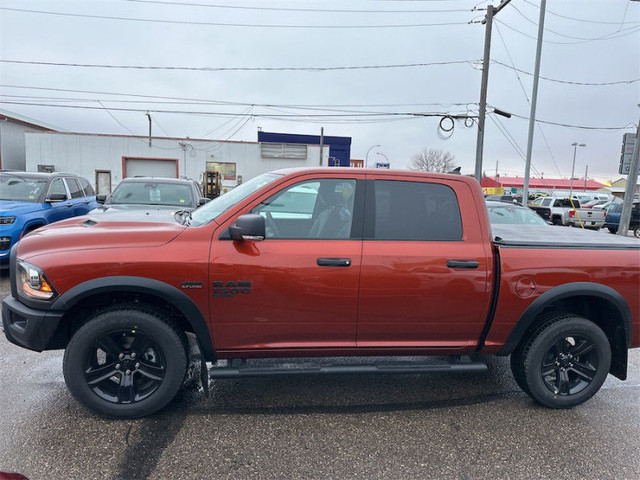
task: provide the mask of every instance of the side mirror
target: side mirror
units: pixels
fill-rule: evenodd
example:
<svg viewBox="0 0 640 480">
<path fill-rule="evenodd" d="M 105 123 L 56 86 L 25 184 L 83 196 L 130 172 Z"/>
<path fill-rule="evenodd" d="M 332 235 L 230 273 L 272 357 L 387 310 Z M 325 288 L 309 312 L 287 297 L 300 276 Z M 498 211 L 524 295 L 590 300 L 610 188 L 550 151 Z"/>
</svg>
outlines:
<svg viewBox="0 0 640 480">
<path fill-rule="evenodd" d="M 62 193 L 52 193 L 50 194 L 49 194 L 45 201 L 47 203 L 55 203 L 65 201 L 67 200 L 67 195 Z"/>
<path fill-rule="evenodd" d="M 234 224 L 229 227 L 229 231 L 231 238 L 235 241 L 263 241 L 266 235 L 265 220 L 261 215 L 255 214 L 247 214 L 239 217 Z"/>
<path fill-rule="evenodd" d="M 198 206 L 200 206 L 204 205 L 210 201 L 210 199 L 208 198 L 200 198 L 198 202 Z"/>
<path fill-rule="evenodd" d="M 100 195 L 96 195 L 96 202 L 100 204 L 104 204 L 106 200 L 107 196 L 106 194 L 98 194 Z"/>
</svg>

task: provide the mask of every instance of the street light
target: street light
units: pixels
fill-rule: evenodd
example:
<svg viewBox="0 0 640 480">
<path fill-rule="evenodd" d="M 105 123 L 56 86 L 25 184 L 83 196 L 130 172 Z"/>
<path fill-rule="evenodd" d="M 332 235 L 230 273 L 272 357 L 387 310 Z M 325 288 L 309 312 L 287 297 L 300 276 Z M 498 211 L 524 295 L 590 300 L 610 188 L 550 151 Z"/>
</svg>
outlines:
<svg viewBox="0 0 640 480">
<path fill-rule="evenodd" d="M 572 170 L 570 184 L 570 193 L 569 197 L 571 200 L 572 196 L 573 186 L 573 181 L 575 166 L 577 147 L 586 147 L 586 144 L 580 144 L 576 142 L 575 142 L 571 144 L 574 148 L 573 160 L 572 165 Z"/>
<path fill-rule="evenodd" d="M 380 145 L 372 145 L 367 151 L 365 158 L 365 167 L 368 167 L 368 156 L 370 152 L 373 148 L 380 147 L 382 146 Z"/>
</svg>

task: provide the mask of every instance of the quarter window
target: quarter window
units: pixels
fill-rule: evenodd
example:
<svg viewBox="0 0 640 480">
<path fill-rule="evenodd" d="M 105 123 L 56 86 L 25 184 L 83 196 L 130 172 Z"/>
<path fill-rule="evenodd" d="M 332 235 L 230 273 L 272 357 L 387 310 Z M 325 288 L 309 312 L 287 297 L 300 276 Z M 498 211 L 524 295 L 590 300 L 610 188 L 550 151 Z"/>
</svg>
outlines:
<svg viewBox="0 0 640 480">
<path fill-rule="evenodd" d="M 453 189 L 445 185 L 433 183 L 379 180 L 374 182 L 373 198 L 369 195 L 368 204 L 372 199 L 375 206 L 374 215 L 369 215 L 365 228 L 365 238 L 389 240 L 456 241 L 462 240 L 462 223 L 458 201 Z"/>
</svg>

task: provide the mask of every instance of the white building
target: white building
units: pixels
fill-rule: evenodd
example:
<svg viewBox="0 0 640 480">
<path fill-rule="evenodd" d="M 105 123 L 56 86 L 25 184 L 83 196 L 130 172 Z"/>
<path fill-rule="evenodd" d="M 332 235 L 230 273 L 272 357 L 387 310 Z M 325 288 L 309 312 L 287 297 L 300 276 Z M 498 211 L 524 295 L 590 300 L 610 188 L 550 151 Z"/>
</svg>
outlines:
<svg viewBox="0 0 640 480">
<path fill-rule="evenodd" d="M 0 109 L 0 169 L 25 170 L 26 161 L 25 152 L 25 132 L 30 131 L 50 131 L 61 130 L 56 127 L 51 126 L 39 121 L 11 112 Z"/>
<path fill-rule="evenodd" d="M 26 171 L 51 171 L 76 173 L 86 178 L 96 186 L 97 193 L 109 193 L 122 178 L 133 176 L 143 176 L 186 177 L 202 182 L 204 171 L 219 171 L 223 178 L 223 188 L 230 188 L 259 174 L 281 168 L 320 165 L 320 145 L 266 143 L 153 137 L 150 142 L 149 137 L 95 134 L 47 132 L 27 132 L 25 136 L 26 152 Z M 327 165 L 329 152 L 326 146 L 322 150 L 323 164 Z"/>
</svg>

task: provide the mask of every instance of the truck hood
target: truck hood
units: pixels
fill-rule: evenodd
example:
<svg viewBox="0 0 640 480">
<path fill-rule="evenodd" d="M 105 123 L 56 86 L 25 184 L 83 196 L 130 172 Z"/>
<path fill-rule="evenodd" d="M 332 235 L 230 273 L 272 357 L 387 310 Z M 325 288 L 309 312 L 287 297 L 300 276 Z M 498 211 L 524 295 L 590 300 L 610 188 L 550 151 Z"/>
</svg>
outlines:
<svg viewBox="0 0 640 480">
<path fill-rule="evenodd" d="M 0 216 L 13 216 L 25 214 L 42 209 L 41 204 L 31 202 L 27 202 L 4 200 L 0 200 Z"/>
<path fill-rule="evenodd" d="M 36 230 L 22 239 L 18 244 L 18 256 L 24 260 L 42 254 L 54 254 L 72 250 L 90 250 L 110 248 L 128 248 L 132 247 L 145 248 L 161 246 L 171 241 L 188 227 L 174 222 L 170 223 L 110 220 L 97 219 L 87 216 L 74 218 L 49 225 Z"/>
<path fill-rule="evenodd" d="M 139 221 L 142 222 L 165 222 L 176 223 L 174 212 L 186 210 L 175 206 L 131 205 L 118 205 L 116 206 L 102 206 L 90 211 L 87 215 L 97 221 L 101 221 L 105 220 L 110 221 L 133 222 Z"/>
</svg>

